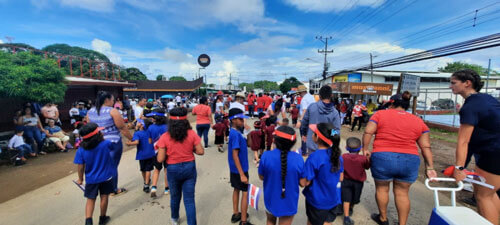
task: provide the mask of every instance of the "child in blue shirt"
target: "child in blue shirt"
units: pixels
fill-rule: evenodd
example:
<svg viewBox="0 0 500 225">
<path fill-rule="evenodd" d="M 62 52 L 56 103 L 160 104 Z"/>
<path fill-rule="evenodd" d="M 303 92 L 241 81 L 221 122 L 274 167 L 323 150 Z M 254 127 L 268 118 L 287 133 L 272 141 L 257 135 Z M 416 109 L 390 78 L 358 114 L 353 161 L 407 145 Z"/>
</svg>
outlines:
<svg viewBox="0 0 500 225">
<path fill-rule="evenodd" d="M 161 108 L 156 108 L 150 113 L 145 115 L 152 118 L 153 124 L 148 127 L 147 131 L 149 135 L 150 141 L 153 145 L 158 141 L 162 134 L 168 131 L 167 124 L 167 119 L 165 115 L 165 110 Z M 165 167 L 165 188 L 164 193 L 165 195 L 169 193 L 169 187 L 168 183 L 167 178 L 166 164 L 158 162 L 157 160 L 153 160 L 154 166 L 155 168 L 153 174 L 151 190 L 151 197 L 154 198 L 158 196 L 156 195 L 157 189 L 157 184 L 162 168 Z M 157 153 L 157 150 L 154 151 Z"/>
<path fill-rule="evenodd" d="M 304 186 L 306 186 L 303 192 L 306 199 L 306 212 L 308 219 L 308 224 L 317 225 L 330 224 L 335 220 L 336 216 L 335 208 L 341 203 L 340 188 L 340 183 L 343 179 L 343 162 L 340 149 L 339 150 L 340 136 L 333 128 L 333 125 L 328 123 L 320 123 L 316 125 L 312 124 L 309 127 L 313 133 L 313 141 L 318 145 L 318 149 L 309 156 L 305 164 L 305 179 Z"/>
<path fill-rule="evenodd" d="M 274 138 L 276 149 L 271 151 L 267 151 L 262 155 L 259 167 L 259 178 L 263 180 L 264 190 L 264 200 L 267 211 L 267 224 L 276 224 L 279 217 L 279 224 L 292 224 L 293 218 L 297 211 L 299 195 L 299 181 L 304 178 L 304 162 L 302 156 L 290 150 L 296 142 L 296 135 L 293 128 L 286 126 L 281 126 L 275 131 Z M 302 183 L 306 182 L 303 179 Z"/>
<path fill-rule="evenodd" d="M 106 224 L 110 219 L 110 217 L 106 215 L 109 194 L 113 192 L 114 190 L 112 179 L 117 174 L 117 170 L 113 165 L 113 161 L 110 156 L 110 150 L 114 145 L 109 141 L 104 139 L 100 131 L 103 130 L 94 123 L 89 123 L 81 128 L 79 132 L 83 139 L 77 151 L 73 162 L 78 165 L 78 179 L 76 182 L 80 185 L 83 183 L 84 179 L 83 175 L 85 174 L 85 186 L 84 195 L 87 199 L 85 215 L 86 213 L 86 225 L 93 225 L 92 217 L 97 195 L 100 194 L 101 202 L 101 214 L 99 218 L 99 224 Z"/>
<path fill-rule="evenodd" d="M 139 160 L 140 168 L 143 178 L 144 182 L 143 191 L 149 194 L 150 190 L 149 188 L 151 172 L 154 166 L 154 161 L 156 161 L 156 156 L 153 145 L 149 140 L 149 135 L 146 130 L 152 123 L 148 120 L 137 119 L 136 130 L 131 141 L 128 141 L 126 144 L 129 146 L 136 145 L 137 147 L 136 160 Z"/>
<path fill-rule="evenodd" d="M 240 221 L 239 225 L 253 225 L 247 220 L 248 216 L 247 212 L 248 206 L 248 181 L 249 177 L 248 170 L 248 158 L 247 141 L 241 131 L 244 129 L 244 119 L 248 118 L 241 109 L 237 108 L 229 109 L 229 118 L 231 122 L 231 128 L 229 132 L 228 153 L 228 159 L 230 171 L 230 182 L 232 187 L 234 188 L 233 193 L 233 214 L 230 222 L 235 223 Z M 241 203 L 241 212 L 238 210 L 240 191 L 242 192 Z"/>
</svg>

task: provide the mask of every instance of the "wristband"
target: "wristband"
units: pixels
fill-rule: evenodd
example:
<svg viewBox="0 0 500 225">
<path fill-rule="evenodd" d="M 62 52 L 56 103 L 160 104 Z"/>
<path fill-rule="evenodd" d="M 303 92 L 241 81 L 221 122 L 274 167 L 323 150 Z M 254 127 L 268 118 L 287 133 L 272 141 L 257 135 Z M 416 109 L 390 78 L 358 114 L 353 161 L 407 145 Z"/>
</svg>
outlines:
<svg viewBox="0 0 500 225">
<path fill-rule="evenodd" d="M 463 171 L 465 168 L 462 166 L 455 166 L 455 169 L 457 169 L 461 171 Z"/>
<path fill-rule="evenodd" d="M 436 170 L 433 168 L 426 168 L 426 171 L 432 170 Z"/>
</svg>

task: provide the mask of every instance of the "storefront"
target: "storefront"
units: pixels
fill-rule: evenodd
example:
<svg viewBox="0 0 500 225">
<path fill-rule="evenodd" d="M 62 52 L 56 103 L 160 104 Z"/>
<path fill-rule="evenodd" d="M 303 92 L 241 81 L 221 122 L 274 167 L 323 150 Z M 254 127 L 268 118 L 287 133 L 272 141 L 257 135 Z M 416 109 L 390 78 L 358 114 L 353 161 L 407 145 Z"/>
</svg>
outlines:
<svg viewBox="0 0 500 225">
<path fill-rule="evenodd" d="M 333 91 L 335 97 L 340 98 L 347 98 L 355 100 L 360 100 L 358 99 L 366 100 L 371 99 L 376 102 L 377 97 L 381 95 L 385 95 L 389 96 L 392 95 L 393 88 L 393 84 L 373 83 L 351 82 L 336 82 L 331 84 Z"/>
</svg>

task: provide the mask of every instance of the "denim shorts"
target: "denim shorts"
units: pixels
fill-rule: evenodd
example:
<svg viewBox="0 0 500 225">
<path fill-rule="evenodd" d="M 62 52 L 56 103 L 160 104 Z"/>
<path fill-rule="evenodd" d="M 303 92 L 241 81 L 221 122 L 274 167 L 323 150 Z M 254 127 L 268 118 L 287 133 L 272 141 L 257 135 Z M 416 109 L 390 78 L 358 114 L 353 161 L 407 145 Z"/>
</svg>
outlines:
<svg viewBox="0 0 500 225">
<path fill-rule="evenodd" d="M 377 181 L 399 181 L 409 183 L 415 182 L 418 177 L 420 161 L 420 159 L 418 155 L 390 152 L 376 152 L 372 154 L 370 159 L 371 163 L 371 171 L 373 178 Z"/>
</svg>

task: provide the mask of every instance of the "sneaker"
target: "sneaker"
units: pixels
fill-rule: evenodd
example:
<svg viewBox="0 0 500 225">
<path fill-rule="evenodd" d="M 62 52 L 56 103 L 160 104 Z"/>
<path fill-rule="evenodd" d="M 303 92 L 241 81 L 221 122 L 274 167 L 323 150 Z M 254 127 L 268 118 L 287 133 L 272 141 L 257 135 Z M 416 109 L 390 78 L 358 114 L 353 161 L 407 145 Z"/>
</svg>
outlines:
<svg viewBox="0 0 500 225">
<path fill-rule="evenodd" d="M 178 225 L 179 223 L 179 219 L 175 219 L 171 218 L 171 224 L 174 225 Z"/>
<path fill-rule="evenodd" d="M 389 223 L 388 219 L 385 221 L 381 221 L 380 216 L 380 214 L 372 214 L 371 217 L 371 219 L 377 223 L 379 225 L 389 225 Z"/>
<path fill-rule="evenodd" d="M 157 188 L 154 186 L 152 187 L 150 192 L 152 193 L 149 195 L 153 198 L 156 198 L 158 196 L 156 194 Z"/>
<path fill-rule="evenodd" d="M 168 195 L 169 193 L 169 188 L 167 188 L 169 187 L 165 188 L 164 193 L 164 195 Z"/>
<path fill-rule="evenodd" d="M 20 159 L 15 161 L 14 166 L 21 166 L 26 164 L 27 163 Z"/>
<path fill-rule="evenodd" d="M 93 221 L 92 218 L 86 218 L 85 223 L 85 225 L 93 225 Z"/>
<path fill-rule="evenodd" d="M 239 225 L 255 225 L 251 223 L 252 222 L 246 221 L 240 221 Z"/>
<path fill-rule="evenodd" d="M 149 193 L 150 192 L 150 188 L 149 185 L 145 185 L 143 186 L 143 190 L 145 193 Z"/>
<path fill-rule="evenodd" d="M 351 220 L 350 217 L 344 217 L 343 224 L 344 225 L 354 225 L 354 221 Z"/>
<path fill-rule="evenodd" d="M 99 225 L 104 225 L 108 223 L 110 219 L 110 217 L 108 216 L 100 216 L 99 219 Z"/>
<path fill-rule="evenodd" d="M 234 223 L 235 223 L 241 220 L 241 213 L 237 213 L 239 214 L 233 214 L 231 218 L 231 222 Z"/>
</svg>

